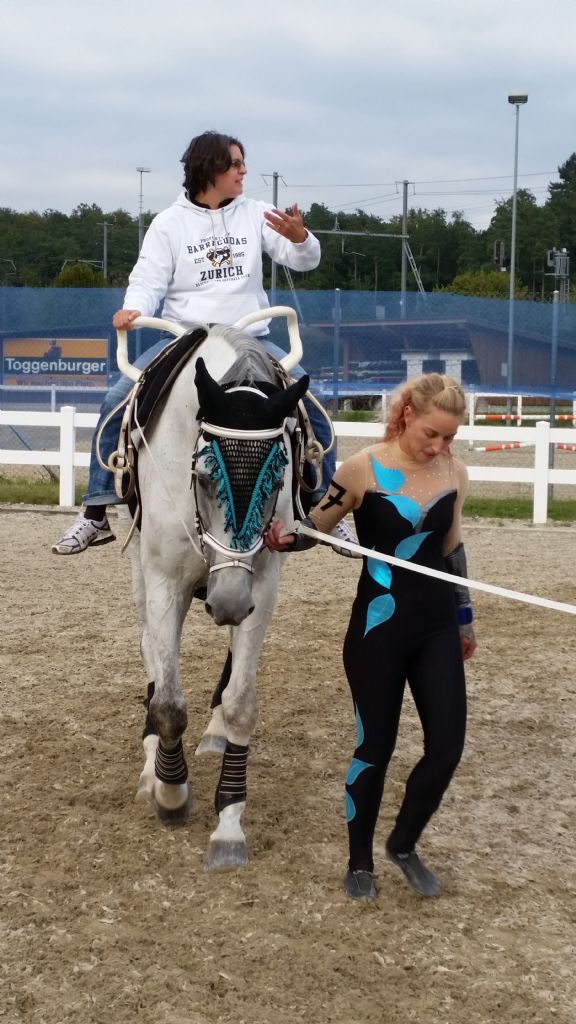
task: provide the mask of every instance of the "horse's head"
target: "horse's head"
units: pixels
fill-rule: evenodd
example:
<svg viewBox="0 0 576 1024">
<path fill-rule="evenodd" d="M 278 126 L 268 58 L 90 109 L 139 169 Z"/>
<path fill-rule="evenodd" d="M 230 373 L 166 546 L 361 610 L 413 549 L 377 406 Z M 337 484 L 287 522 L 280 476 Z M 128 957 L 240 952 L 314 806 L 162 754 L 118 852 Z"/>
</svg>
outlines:
<svg viewBox="0 0 576 1024">
<path fill-rule="evenodd" d="M 273 516 L 290 457 L 289 446 L 286 442 L 287 422 L 308 387 L 309 379 L 306 375 L 283 391 L 269 381 L 259 381 L 246 384 L 242 380 L 224 387 L 210 376 L 201 357 L 197 359 L 195 380 L 198 394 L 200 427 L 193 462 L 193 481 L 195 492 L 197 528 L 206 560 L 210 564 L 206 608 L 217 624 L 237 625 L 253 611 L 252 588 L 253 561 L 263 547 L 263 535 Z"/>
</svg>

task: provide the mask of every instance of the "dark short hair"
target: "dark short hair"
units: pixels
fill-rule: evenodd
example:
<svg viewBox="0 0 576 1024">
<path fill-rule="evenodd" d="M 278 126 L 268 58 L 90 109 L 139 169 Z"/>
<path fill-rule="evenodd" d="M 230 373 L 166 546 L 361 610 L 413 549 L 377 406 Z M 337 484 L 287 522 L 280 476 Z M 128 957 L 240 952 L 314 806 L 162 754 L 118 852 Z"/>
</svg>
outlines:
<svg viewBox="0 0 576 1024">
<path fill-rule="evenodd" d="M 181 158 L 184 169 L 184 179 L 183 184 L 188 196 L 192 200 L 209 186 L 214 184 L 216 175 L 225 172 L 230 168 L 232 161 L 230 153 L 230 148 L 233 144 L 239 148 L 244 159 L 245 153 L 243 145 L 239 140 L 231 136 L 213 131 L 207 131 L 202 134 L 193 138 Z"/>
</svg>

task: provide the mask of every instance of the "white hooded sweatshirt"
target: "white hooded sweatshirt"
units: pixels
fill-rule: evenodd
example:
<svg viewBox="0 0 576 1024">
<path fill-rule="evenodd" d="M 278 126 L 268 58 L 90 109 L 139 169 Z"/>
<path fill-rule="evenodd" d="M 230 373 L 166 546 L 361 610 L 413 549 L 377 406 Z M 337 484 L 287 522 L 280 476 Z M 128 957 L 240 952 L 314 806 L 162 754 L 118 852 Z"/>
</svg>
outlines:
<svg viewBox="0 0 576 1024">
<path fill-rule="evenodd" d="M 320 243 L 310 232 L 302 243 L 292 243 L 269 227 L 264 218 L 264 211 L 273 209 L 272 205 L 241 196 L 215 211 L 192 203 L 183 191 L 173 204 L 154 218 L 145 236 L 139 258 L 130 275 L 124 302 L 124 309 L 138 309 L 143 316 L 153 316 L 163 302 L 162 317 L 179 324 L 210 323 L 231 324 L 248 313 L 270 306 L 263 287 L 262 254 L 263 250 L 277 263 L 298 271 L 314 270 L 320 262 Z M 260 336 L 268 333 L 268 320 L 264 319 L 248 327 L 248 333 Z"/>
</svg>

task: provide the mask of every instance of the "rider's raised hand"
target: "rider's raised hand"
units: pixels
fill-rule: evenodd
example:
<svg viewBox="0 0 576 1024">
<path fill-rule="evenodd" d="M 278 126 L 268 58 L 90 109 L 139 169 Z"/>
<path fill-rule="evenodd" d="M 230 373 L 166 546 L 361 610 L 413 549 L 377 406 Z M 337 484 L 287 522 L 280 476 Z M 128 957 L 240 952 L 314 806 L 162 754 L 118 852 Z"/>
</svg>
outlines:
<svg viewBox="0 0 576 1024">
<path fill-rule="evenodd" d="M 264 217 L 268 225 L 279 234 L 286 238 L 291 242 L 295 244 L 301 243 L 305 241 L 308 235 L 308 230 L 304 227 L 302 216 L 297 203 L 294 203 L 288 213 L 275 208 L 273 210 L 264 212 Z"/>
</svg>

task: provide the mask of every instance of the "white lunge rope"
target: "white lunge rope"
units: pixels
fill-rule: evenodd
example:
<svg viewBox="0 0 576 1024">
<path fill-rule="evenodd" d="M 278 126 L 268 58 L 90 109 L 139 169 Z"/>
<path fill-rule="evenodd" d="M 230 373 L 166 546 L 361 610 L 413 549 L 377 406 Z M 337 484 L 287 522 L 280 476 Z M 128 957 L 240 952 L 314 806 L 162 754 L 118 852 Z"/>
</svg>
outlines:
<svg viewBox="0 0 576 1024">
<path fill-rule="evenodd" d="M 439 571 L 366 548 L 358 544 L 338 539 L 306 526 L 299 521 L 289 533 L 302 533 L 317 540 L 335 547 L 348 549 L 366 556 L 413 572 L 443 580 L 502 597 L 570 614 L 576 616 L 576 606 L 504 588 Z"/>
</svg>

